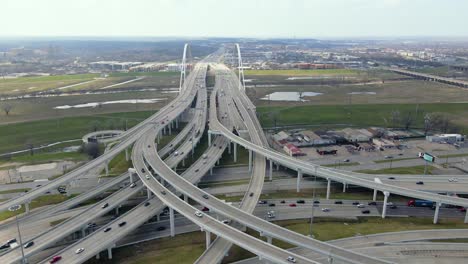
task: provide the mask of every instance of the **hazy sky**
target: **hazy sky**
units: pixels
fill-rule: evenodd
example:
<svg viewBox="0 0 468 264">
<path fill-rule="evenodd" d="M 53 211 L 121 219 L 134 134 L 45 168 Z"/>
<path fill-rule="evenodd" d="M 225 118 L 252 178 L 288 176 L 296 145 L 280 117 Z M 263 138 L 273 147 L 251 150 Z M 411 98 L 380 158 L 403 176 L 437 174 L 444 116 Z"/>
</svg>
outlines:
<svg viewBox="0 0 468 264">
<path fill-rule="evenodd" d="M 468 36 L 468 1 L 464 0 L 0 0 L 0 36 L 176 36 L 297 37 L 404 36 Z"/>
</svg>

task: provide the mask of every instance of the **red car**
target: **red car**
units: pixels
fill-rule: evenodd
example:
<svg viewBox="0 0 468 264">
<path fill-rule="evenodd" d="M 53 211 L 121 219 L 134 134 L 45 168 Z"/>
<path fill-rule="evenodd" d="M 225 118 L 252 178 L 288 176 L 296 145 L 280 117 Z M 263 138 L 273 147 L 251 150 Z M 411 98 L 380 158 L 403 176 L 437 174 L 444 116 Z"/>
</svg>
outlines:
<svg viewBox="0 0 468 264">
<path fill-rule="evenodd" d="M 55 256 L 48 262 L 52 264 L 53 263 L 55 263 L 61 260 L 63 258 L 60 256 Z"/>
<path fill-rule="evenodd" d="M 289 204 L 290 207 L 294 207 L 298 206 L 294 203 Z"/>
<path fill-rule="evenodd" d="M 463 207 L 462 207 L 458 209 L 460 212 L 466 212 L 467 209 Z"/>
<path fill-rule="evenodd" d="M 204 212 L 209 211 L 209 208 L 205 207 L 204 207 L 203 206 L 202 211 L 206 211 Z"/>
</svg>

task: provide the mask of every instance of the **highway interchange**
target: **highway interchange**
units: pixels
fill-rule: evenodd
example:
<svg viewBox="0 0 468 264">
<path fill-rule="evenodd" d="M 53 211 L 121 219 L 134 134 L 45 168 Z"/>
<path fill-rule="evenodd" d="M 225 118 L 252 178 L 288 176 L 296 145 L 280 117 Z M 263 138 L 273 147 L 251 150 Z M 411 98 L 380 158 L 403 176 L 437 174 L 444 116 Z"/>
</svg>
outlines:
<svg viewBox="0 0 468 264">
<path fill-rule="evenodd" d="M 20 196 L 1 203 L 0 210 L 4 211 L 16 204 L 27 204 L 33 199 L 70 181 L 97 166 L 107 165 L 112 158 L 123 151 L 127 151 L 133 145 L 131 157 L 134 169 L 70 200 L 47 209 L 27 214 L 19 219 L 23 225 L 69 209 L 128 180 L 125 186 L 97 203 L 86 208 L 57 225 L 25 239 L 25 242 L 34 241 L 34 245 L 23 250 L 27 257 L 37 253 L 76 231 L 83 230 L 98 217 L 114 210 L 146 188 L 147 198 L 129 211 L 54 254 L 62 257 L 64 263 L 81 263 L 107 249 L 110 257 L 117 242 L 169 206 L 169 235 L 175 236 L 175 210 L 207 233 L 207 250 L 198 258 L 197 263 L 220 263 L 233 243 L 262 258 L 277 263 L 323 263 L 332 259 L 339 263 L 393 263 L 394 259 L 382 259 L 363 251 L 351 250 L 347 247 L 319 241 L 278 226 L 264 219 L 265 211 L 257 206 L 268 167 L 271 173 L 274 163 L 297 171 L 297 189 L 300 189 L 301 181 L 304 174 L 317 176 L 328 180 L 328 193 L 331 180 L 363 187 L 384 193 L 385 199 L 381 210 L 384 218 L 390 193 L 437 202 L 434 220 L 436 223 L 441 204 L 447 204 L 468 207 L 468 200 L 461 198 L 448 196 L 409 187 L 404 181 L 415 181 L 407 176 L 400 176 L 395 180 L 389 180 L 390 175 L 369 175 L 328 168 L 295 159 L 270 149 L 255 113 L 255 107 L 246 96 L 242 83 L 234 72 L 218 62 L 219 54 L 214 54 L 196 64 L 192 72 L 186 78 L 184 72 L 180 93 L 177 98 L 145 121 L 125 132 L 109 131 L 118 136 L 105 140 L 119 142 L 103 155 L 59 178 Z M 195 186 L 202 177 L 211 170 L 226 150 L 235 153 L 239 145 L 249 150 L 249 169 L 251 177 L 240 204 L 231 205 L 220 200 Z M 208 120 L 209 146 L 200 158 L 180 175 L 174 169 L 187 158 L 194 150 L 204 132 Z M 190 115 L 190 120 L 177 136 L 168 144 L 159 150 L 157 142 L 163 134 L 170 133 L 171 129 L 177 127 L 183 115 Z M 21 251 L 17 248 L 0 253 L 0 263 L 15 263 L 21 260 Z M 310 253 L 300 254 L 295 251 L 288 252 L 271 244 L 273 238 L 304 248 Z M 208 67 L 216 73 L 216 84 L 209 98 L 205 82 Z M 433 183 L 439 188 L 431 191 L 444 191 L 451 187 L 441 180 L 444 176 L 433 176 Z M 2 237 L 12 236 L 13 221 L 0 225 Z M 256 239 L 243 232 L 245 226 L 257 231 L 268 241 Z M 278 208 L 278 220 L 282 214 L 289 214 L 291 208 Z M 233 132 L 232 127 L 248 132 L 240 137 Z M 200 211 L 200 206 L 210 208 L 211 214 Z M 227 219 L 229 223 L 224 223 L 211 215 Z M 218 237 L 211 243 L 211 233 Z M 199 206 L 188 203 L 189 199 L 196 202 Z M 81 248 L 85 249 L 77 255 L 76 250 Z M 466 176 L 458 176 L 464 183 Z M 48 263 L 50 257 L 39 263 Z M 381 213 L 373 210 L 373 216 Z M 332 216 L 334 206 L 330 204 Z M 84 140 L 96 134 L 86 136 Z"/>
</svg>

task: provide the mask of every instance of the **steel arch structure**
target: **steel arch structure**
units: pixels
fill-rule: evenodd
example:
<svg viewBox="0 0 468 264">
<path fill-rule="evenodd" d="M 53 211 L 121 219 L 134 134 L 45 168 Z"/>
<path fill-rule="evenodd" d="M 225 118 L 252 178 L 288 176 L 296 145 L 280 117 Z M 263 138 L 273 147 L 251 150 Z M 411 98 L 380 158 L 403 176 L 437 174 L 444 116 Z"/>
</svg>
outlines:
<svg viewBox="0 0 468 264">
<path fill-rule="evenodd" d="M 189 43 L 186 43 L 184 46 L 182 62 L 180 67 L 181 71 L 180 80 L 179 93 L 184 89 L 185 85 L 186 76 L 187 70 L 187 56 L 188 54 L 190 58 L 191 52 L 191 51 Z"/>
<path fill-rule="evenodd" d="M 238 43 L 235 43 L 238 57 L 238 71 L 239 81 L 240 87 L 239 85 L 239 90 L 245 90 L 245 83 L 243 67 L 242 59 L 241 55 L 240 46 Z"/>
</svg>

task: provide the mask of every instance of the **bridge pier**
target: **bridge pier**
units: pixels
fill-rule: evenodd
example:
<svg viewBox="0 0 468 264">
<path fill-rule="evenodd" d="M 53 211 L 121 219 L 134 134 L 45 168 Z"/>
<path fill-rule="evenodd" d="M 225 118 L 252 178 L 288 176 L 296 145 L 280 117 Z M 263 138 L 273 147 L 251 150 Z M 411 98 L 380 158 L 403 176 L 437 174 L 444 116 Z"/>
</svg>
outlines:
<svg viewBox="0 0 468 264">
<path fill-rule="evenodd" d="M 233 160 L 235 164 L 237 161 L 237 143 L 234 142 L 233 144 L 234 154 Z"/>
<path fill-rule="evenodd" d="M 129 157 L 128 148 L 125 148 L 125 157 L 126 161 L 129 161 Z"/>
<path fill-rule="evenodd" d="M 211 146 L 212 140 L 211 136 L 211 132 L 209 130 L 208 133 L 208 146 Z"/>
<path fill-rule="evenodd" d="M 177 130 L 179 127 L 178 116 L 175 120 L 175 126 Z"/>
<path fill-rule="evenodd" d="M 29 201 L 25 203 L 25 212 L 27 215 L 30 211 L 30 205 L 29 207 L 30 202 Z"/>
<path fill-rule="evenodd" d="M 273 162 L 270 158 L 269 163 L 269 180 L 272 181 L 272 176 L 273 166 Z"/>
<path fill-rule="evenodd" d="M 299 168 L 297 171 L 297 187 L 296 185 L 297 192 L 300 192 L 300 183 L 303 175 L 301 170 Z"/>
<path fill-rule="evenodd" d="M 210 170 L 210 175 L 213 175 L 213 167 L 211 167 Z"/>
<path fill-rule="evenodd" d="M 386 215 L 387 206 L 388 198 L 390 194 L 390 193 L 385 191 L 384 194 L 384 199 L 382 211 L 382 218 L 385 219 Z"/>
<path fill-rule="evenodd" d="M 96 259 L 99 260 L 100 258 L 100 252 L 96 254 Z"/>
<path fill-rule="evenodd" d="M 272 244 L 272 237 L 271 236 L 266 236 L 268 245 L 269 244 Z"/>
<path fill-rule="evenodd" d="M 81 228 L 81 238 L 84 238 L 86 235 L 86 226 L 85 226 Z"/>
<path fill-rule="evenodd" d="M 331 179 L 329 178 L 327 178 L 327 187 L 326 200 L 329 200 L 330 196 L 331 186 Z"/>
<path fill-rule="evenodd" d="M 150 189 L 147 188 L 147 199 L 150 199 L 152 197 L 152 193 Z"/>
<path fill-rule="evenodd" d="M 115 215 L 117 215 L 118 217 L 119 213 L 119 207 L 121 206 L 117 205 L 115 208 Z"/>
<path fill-rule="evenodd" d="M 188 196 L 184 194 L 183 196 L 184 198 L 184 202 L 188 203 Z"/>
<path fill-rule="evenodd" d="M 175 236 L 175 232 L 174 215 L 174 209 L 171 207 L 169 207 L 170 224 L 170 233 L 171 237 L 174 237 Z"/>
<path fill-rule="evenodd" d="M 249 150 L 249 165 L 248 169 L 249 167 L 249 172 L 253 171 L 252 170 L 253 155 L 252 150 Z"/>
<path fill-rule="evenodd" d="M 107 250 L 108 255 L 108 259 L 112 259 L 112 247 L 109 247 Z"/>
<path fill-rule="evenodd" d="M 278 163 L 276 163 L 276 169 L 278 172 L 280 168 L 280 164 Z"/>
<path fill-rule="evenodd" d="M 159 144 L 160 143 L 161 135 L 161 131 L 159 131 L 157 135 L 157 143 Z"/>
<path fill-rule="evenodd" d="M 105 161 L 105 168 L 106 176 L 110 175 L 109 174 L 109 162 L 107 161 Z"/>
<path fill-rule="evenodd" d="M 182 166 L 186 167 L 185 166 L 185 159 L 186 158 L 182 159 Z"/>
<path fill-rule="evenodd" d="M 172 131 L 171 130 L 172 123 L 171 121 L 168 125 L 169 136 L 170 134 L 171 136 Z"/>
<path fill-rule="evenodd" d="M 230 141 L 229 140 L 228 149 L 228 154 L 231 154 L 231 146 L 232 142 Z"/>
<path fill-rule="evenodd" d="M 464 223 L 467 224 L 468 222 L 468 209 L 465 214 Z"/>
<path fill-rule="evenodd" d="M 343 193 L 347 192 L 346 191 L 347 186 L 346 182 L 343 182 Z"/>
<path fill-rule="evenodd" d="M 208 249 L 211 244 L 211 232 L 207 231 L 205 231 L 206 239 L 206 248 Z"/>
<path fill-rule="evenodd" d="M 439 213 L 440 207 L 442 204 L 438 202 L 436 202 L 436 206 L 433 220 L 433 224 L 437 224 L 438 222 Z"/>
<path fill-rule="evenodd" d="M 377 189 L 374 189 L 373 194 L 373 201 L 375 202 L 377 199 Z"/>
</svg>

